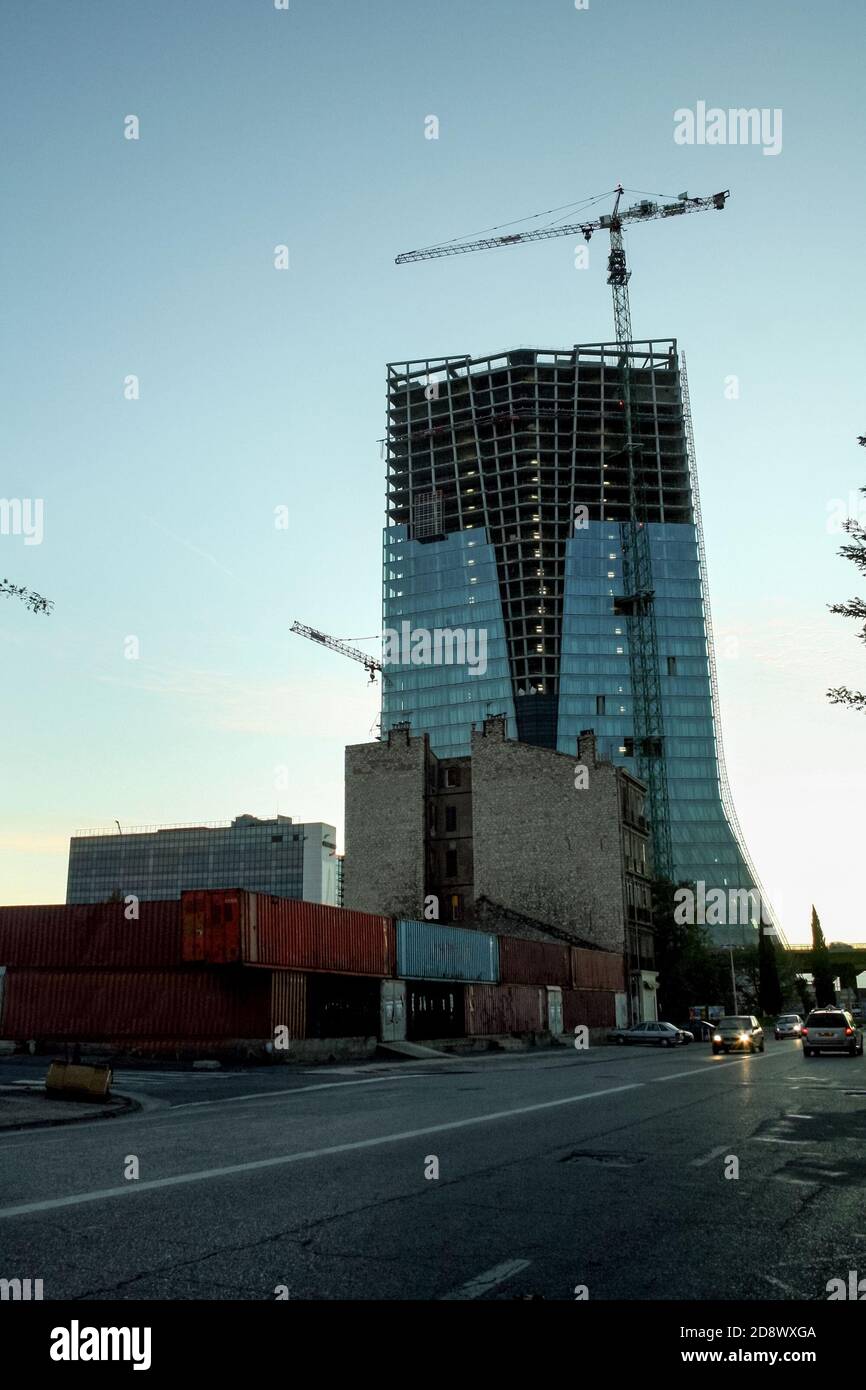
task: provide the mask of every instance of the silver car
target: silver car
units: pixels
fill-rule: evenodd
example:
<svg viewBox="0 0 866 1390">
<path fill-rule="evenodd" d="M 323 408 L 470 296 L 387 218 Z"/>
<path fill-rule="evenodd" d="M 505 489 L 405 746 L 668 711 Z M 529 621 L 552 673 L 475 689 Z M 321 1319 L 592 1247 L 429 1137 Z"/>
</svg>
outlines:
<svg viewBox="0 0 866 1390">
<path fill-rule="evenodd" d="M 777 1017 L 774 1029 L 774 1036 L 777 1040 L 783 1038 L 800 1037 L 803 1024 L 801 1016 L 797 1014 L 787 1014 Z"/>
<path fill-rule="evenodd" d="M 849 1013 L 838 1008 L 830 1007 L 811 1011 L 801 1031 L 803 1055 L 810 1058 L 822 1051 L 844 1052 L 851 1056 L 863 1056 L 863 1034 Z"/>
<path fill-rule="evenodd" d="M 751 1053 L 764 1051 L 764 1038 L 762 1026 L 756 1016 L 725 1016 L 719 1020 L 712 1038 L 712 1051 L 716 1055 L 720 1052 L 728 1053 L 733 1050 L 745 1050 Z"/>
<path fill-rule="evenodd" d="M 629 1044 L 644 1044 L 668 1047 L 688 1044 L 694 1040 L 691 1031 L 678 1028 L 669 1023 L 660 1021 L 647 1021 L 628 1028 L 619 1028 L 611 1030 L 608 1034 L 608 1039 L 620 1045 Z"/>
</svg>

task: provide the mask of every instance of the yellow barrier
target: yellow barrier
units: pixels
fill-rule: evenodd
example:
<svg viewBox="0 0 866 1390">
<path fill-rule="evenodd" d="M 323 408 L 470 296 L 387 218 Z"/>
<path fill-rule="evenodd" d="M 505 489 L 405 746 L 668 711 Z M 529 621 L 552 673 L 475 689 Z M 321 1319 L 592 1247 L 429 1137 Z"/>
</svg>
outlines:
<svg viewBox="0 0 866 1390">
<path fill-rule="evenodd" d="M 64 1093 L 103 1099 L 107 1099 L 110 1095 L 112 1072 L 110 1067 L 73 1064 L 55 1061 L 51 1063 L 46 1080 L 46 1091 L 53 1093 Z"/>
</svg>

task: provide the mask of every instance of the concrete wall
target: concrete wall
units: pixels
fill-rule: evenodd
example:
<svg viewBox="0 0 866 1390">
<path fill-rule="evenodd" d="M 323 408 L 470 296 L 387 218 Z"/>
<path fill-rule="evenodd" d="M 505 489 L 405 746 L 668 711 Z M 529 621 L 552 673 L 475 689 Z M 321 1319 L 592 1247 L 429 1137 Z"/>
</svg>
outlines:
<svg viewBox="0 0 866 1390">
<path fill-rule="evenodd" d="M 408 730 L 391 730 L 386 741 L 350 746 L 346 749 L 344 907 L 405 918 L 422 918 L 425 892 L 425 828 L 428 743 L 426 736 L 409 739 Z"/>
<path fill-rule="evenodd" d="M 545 749 L 506 740 L 503 721 L 491 718 L 472 740 L 475 899 L 482 898 L 568 930 L 577 937 L 614 951 L 624 950 L 624 896 L 617 772 L 613 764 L 595 761 L 594 739 L 583 740 L 580 759 Z M 575 787 L 575 771 L 579 762 L 587 768 L 587 787 Z"/>
</svg>

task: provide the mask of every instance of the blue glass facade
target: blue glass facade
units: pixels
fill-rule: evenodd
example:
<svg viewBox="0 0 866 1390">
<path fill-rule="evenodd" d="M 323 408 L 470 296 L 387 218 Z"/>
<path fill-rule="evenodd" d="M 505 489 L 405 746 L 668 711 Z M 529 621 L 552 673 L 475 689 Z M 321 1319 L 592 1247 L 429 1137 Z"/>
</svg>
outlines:
<svg viewBox="0 0 866 1390">
<path fill-rule="evenodd" d="M 714 887 L 750 888 L 751 876 L 724 812 L 720 792 L 697 539 L 694 524 L 650 523 L 649 530 L 656 599 L 655 606 L 675 880 L 702 880 Z M 560 661 L 560 688 L 557 748 L 572 753 L 580 730 L 594 727 L 601 756 L 634 770 L 635 760 L 630 751 L 634 733 L 627 621 L 613 614 L 613 597 L 622 591 L 622 556 L 619 526 L 596 520 L 568 541 Z"/>
<path fill-rule="evenodd" d="M 565 350 L 512 350 L 487 358 L 453 357 L 389 366 L 387 527 L 384 542 L 384 630 L 483 629 L 487 638 L 485 674 L 471 675 L 466 665 L 413 665 L 406 655 L 384 667 L 382 731 L 405 721 L 414 733 L 428 732 L 433 752 L 442 757 L 468 755 L 472 727 L 494 712 L 507 714 L 509 736 L 576 756 L 577 734 L 594 729 L 601 755 L 637 774 L 647 755 L 646 702 L 640 742 L 634 716 L 631 670 L 646 659 L 647 643 L 630 664 L 629 633 L 636 602 L 623 569 L 622 536 L 633 506 L 628 459 L 636 460 L 652 564 L 651 598 L 661 727 L 653 737 L 666 781 L 673 878 L 731 890 L 760 888 L 738 834 L 720 768 L 696 515 L 696 489 L 676 343 L 667 341 L 630 344 L 632 452 L 627 448 L 620 348 L 602 343 Z"/>
<path fill-rule="evenodd" d="M 447 663 L 412 664 L 411 660 L 387 663 L 383 674 L 383 733 L 398 722 L 409 721 L 414 731 L 428 731 L 432 749 L 441 757 L 469 756 L 472 725 L 493 714 L 506 713 L 509 737 L 517 737 L 510 673 L 494 553 L 482 529 L 468 529 L 428 543 L 409 539 L 407 526 L 394 526 L 384 532 L 383 630 L 402 635 L 402 624 L 408 621 L 412 628 L 427 632 L 458 629 L 474 635 L 475 646 L 466 647 L 477 658 L 483 649 L 486 662 L 475 661 L 479 674 L 471 674 L 471 665 Z M 400 656 L 412 655 L 402 649 Z"/>
</svg>

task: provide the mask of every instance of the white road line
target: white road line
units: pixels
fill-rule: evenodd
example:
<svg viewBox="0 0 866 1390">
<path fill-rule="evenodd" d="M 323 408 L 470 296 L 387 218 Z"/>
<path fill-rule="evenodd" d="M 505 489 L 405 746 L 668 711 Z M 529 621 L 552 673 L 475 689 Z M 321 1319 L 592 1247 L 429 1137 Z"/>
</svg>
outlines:
<svg viewBox="0 0 866 1390">
<path fill-rule="evenodd" d="M 530 1265 L 531 1261 L 520 1259 L 503 1263 L 477 1276 L 458 1289 L 443 1296 L 441 1301 L 476 1299 Z"/>
<path fill-rule="evenodd" d="M 812 1186 L 817 1184 L 817 1180 L 803 1180 L 777 1175 L 773 1175 L 774 1180 L 790 1185 Z"/>
<path fill-rule="evenodd" d="M 813 1116 L 794 1112 L 787 1112 L 787 1118 L 803 1120 L 809 1120 L 814 1118 Z"/>
<path fill-rule="evenodd" d="M 685 1077 L 696 1077 L 705 1076 L 711 1073 L 703 1068 L 699 1068 L 693 1067 L 686 1071 L 678 1072 L 652 1078 L 652 1082 L 665 1082 Z M 738 1067 L 741 1066 L 741 1059 L 719 1063 L 712 1063 L 712 1073 L 722 1069 L 734 1066 Z"/>
<path fill-rule="evenodd" d="M 483 1115 L 308 1151 L 304 1151 L 211 1169 L 195 1171 L 155 1180 L 132 1182 L 124 1186 L 93 1191 L 0 1209 L 0 1219 L 79 1205 L 92 1202 L 228 1176 L 284 1166 L 298 1162 L 363 1150 L 412 1139 L 481 1125 L 499 1120 L 540 1112 L 642 1088 L 642 1083 L 631 1083 L 625 1085 Z"/>
<path fill-rule="evenodd" d="M 692 1160 L 690 1166 L 699 1167 L 703 1166 L 709 1163 L 714 1159 L 724 1154 L 729 1151 L 729 1146 L 725 1145 L 715 1148 L 707 1154 L 702 1157 Z"/>
<path fill-rule="evenodd" d="M 778 1137 L 764 1136 L 750 1136 L 751 1142 L 761 1142 L 800 1146 L 806 1145 L 811 1141 L 801 1141 Z"/>
<path fill-rule="evenodd" d="M 192 1108 L 200 1108 L 210 1106 L 221 1106 L 240 1101 L 265 1100 L 324 1090 L 373 1084 L 402 1079 L 400 1075 L 386 1075 L 357 1081 L 329 1083 L 244 1094 L 239 1096 L 223 1097 L 206 1101 L 183 1103 L 169 1106 L 171 1113 Z"/>
</svg>

